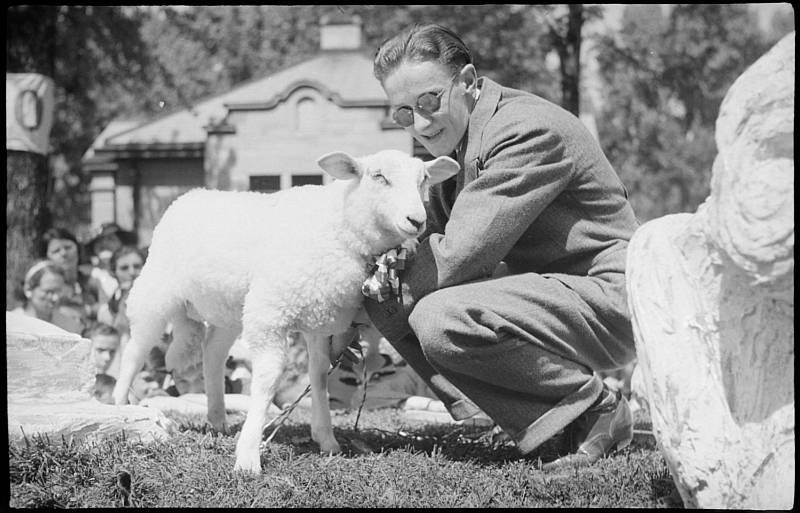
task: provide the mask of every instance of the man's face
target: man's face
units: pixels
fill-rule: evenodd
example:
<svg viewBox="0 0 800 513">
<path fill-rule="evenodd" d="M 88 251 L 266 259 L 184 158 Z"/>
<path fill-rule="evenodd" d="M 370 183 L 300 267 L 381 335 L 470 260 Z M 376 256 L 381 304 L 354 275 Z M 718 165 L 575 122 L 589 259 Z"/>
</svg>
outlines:
<svg viewBox="0 0 800 513">
<path fill-rule="evenodd" d="M 436 61 L 414 62 L 405 61 L 387 76 L 382 84 L 389 100 L 392 112 L 402 108 L 413 110 L 413 123 L 404 128 L 434 156 L 449 156 L 456 148 L 467 130 L 472 102 L 472 96 L 467 91 L 466 83 L 460 75 L 454 77 L 450 69 Z M 426 111 L 420 100 L 429 93 L 439 97 L 439 107 L 433 112 Z"/>
</svg>

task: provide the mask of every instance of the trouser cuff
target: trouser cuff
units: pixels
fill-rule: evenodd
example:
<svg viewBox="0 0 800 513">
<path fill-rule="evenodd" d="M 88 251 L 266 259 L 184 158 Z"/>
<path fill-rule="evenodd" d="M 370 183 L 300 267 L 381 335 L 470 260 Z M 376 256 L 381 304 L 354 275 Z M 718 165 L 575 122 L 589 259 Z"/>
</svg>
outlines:
<svg viewBox="0 0 800 513">
<path fill-rule="evenodd" d="M 589 381 L 574 393 L 564 398 L 539 418 L 521 431 L 512 435 L 520 451 L 524 454 L 530 453 L 544 442 L 548 440 L 583 413 L 597 400 L 603 389 L 603 383 L 599 376 L 595 373 Z"/>
<path fill-rule="evenodd" d="M 465 398 L 456 401 L 450 404 L 445 404 L 446 407 L 454 420 L 462 420 L 470 418 L 481 412 L 481 410 L 473 403 L 469 400 Z"/>
</svg>

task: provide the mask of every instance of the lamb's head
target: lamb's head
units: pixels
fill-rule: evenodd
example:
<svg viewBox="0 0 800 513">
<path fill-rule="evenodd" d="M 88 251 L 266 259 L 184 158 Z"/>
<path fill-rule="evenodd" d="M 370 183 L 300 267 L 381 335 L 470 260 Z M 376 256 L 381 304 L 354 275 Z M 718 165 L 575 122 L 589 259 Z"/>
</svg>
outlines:
<svg viewBox="0 0 800 513">
<path fill-rule="evenodd" d="M 442 157 L 426 162 L 397 150 L 385 150 L 372 155 L 356 158 L 342 152 L 329 153 L 318 159 L 318 165 L 336 179 L 353 181 L 347 191 L 345 214 L 355 230 L 360 231 L 375 252 L 382 252 L 422 233 L 425 229 L 426 213 L 423 203 L 427 198 L 428 187 L 441 182 L 457 173 L 459 169 L 457 162 L 448 157 Z"/>
</svg>

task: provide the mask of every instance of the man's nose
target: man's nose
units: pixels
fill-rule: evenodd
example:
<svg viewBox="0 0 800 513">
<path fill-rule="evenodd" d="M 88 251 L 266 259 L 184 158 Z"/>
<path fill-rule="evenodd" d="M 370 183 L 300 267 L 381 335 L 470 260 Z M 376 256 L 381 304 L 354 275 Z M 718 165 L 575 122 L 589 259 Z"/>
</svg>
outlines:
<svg viewBox="0 0 800 513">
<path fill-rule="evenodd" d="M 431 120 L 427 118 L 423 115 L 418 112 L 414 112 L 414 128 L 416 132 L 421 132 L 431 124 Z"/>
</svg>

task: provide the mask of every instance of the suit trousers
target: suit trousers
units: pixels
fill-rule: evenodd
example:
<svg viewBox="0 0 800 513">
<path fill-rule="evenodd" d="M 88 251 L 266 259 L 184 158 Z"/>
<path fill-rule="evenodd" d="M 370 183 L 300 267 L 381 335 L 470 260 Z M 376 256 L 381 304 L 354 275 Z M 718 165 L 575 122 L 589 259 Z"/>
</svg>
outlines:
<svg viewBox="0 0 800 513">
<path fill-rule="evenodd" d="M 466 418 L 481 409 L 515 440 L 521 452 L 528 453 L 557 433 L 590 407 L 601 395 L 603 384 L 596 371 L 619 368 L 635 357 L 633 337 L 620 336 L 573 287 L 578 277 L 570 276 L 571 281 L 561 280 L 557 274 L 523 273 L 462 284 L 434 291 L 417 301 L 407 318 L 410 331 L 403 337 L 386 338 L 447 406 L 454 418 Z M 591 289 L 611 285 L 617 290 L 624 289 L 624 273 L 607 273 L 602 277 L 581 277 Z M 387 307 L 367 299 L 367 312 L 383 333 Z M 387 329 L 385 333 L 402 333 L 396 329 Z"/>
</svg>

